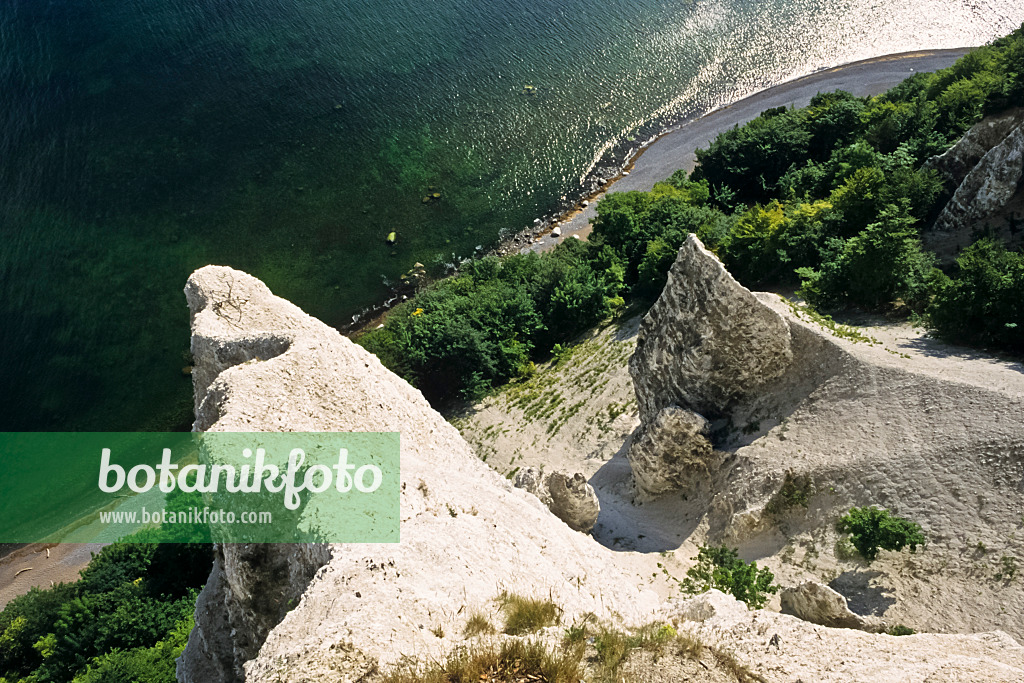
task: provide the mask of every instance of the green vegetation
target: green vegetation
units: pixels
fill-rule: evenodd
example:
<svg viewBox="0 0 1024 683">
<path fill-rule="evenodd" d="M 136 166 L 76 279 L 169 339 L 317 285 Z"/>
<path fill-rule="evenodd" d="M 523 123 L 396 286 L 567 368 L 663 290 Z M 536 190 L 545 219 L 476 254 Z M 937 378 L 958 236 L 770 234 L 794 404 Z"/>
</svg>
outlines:
<svg viewBox="0 0 1024 683">
<path fill-rule="evenodd" d="M 751 287 L 799 285 L 801 294 L 816 308 L 856 307 L 916 314 L 948 340 L 1024 352 L 1024 299 L 1014 295 L 1024 289 L 1024 257 L 988 240 L 975 243 L 946 274 L 936 267 L 934 256 L 921 247 L 920 232 L 934 220 L 951 193 L 936 172 L 923 168 L 924 160 L 947 149 L 982 116 L 1024 103 L 1024 28 L 964 56 L 953 67 L 931 74 L 916 74 L 883 95 L 861 98 L 840 91 L 816 95 L 807 108 L 768 110 L 749 123 L 719 135 L 707 149 L 697 151 L 698 165 L 691 177 L 680 171 L 648 192 L 611 193 L 600 201 L 590 241 L 568 240 L 550 253 L 487 258 L 464 265 L 458 276 L 437 282 L 391 312 L 383 326 L 357 340 L 436 403 L 476 398 L 498 384 L 531 376 L 534 362 L 561 352 L 572 337 L 622 308 L 626 297 L 642 304 L 658 297 L 681 243 L 692 232 L 717 254 L 740 282 Z"/>
<path fill-rule="evenodd" d="M 211 547 L 205 544 L 169 544 L 117 543 L 103 548 L 82 573 L 79 582 L 59 585 L 47 590 L 34 589 L 10 602 L 0 614 L 0 681 L 99 683 L 113 681 L 174 682 L 174 659 L 181 654 L 191 630 L 196 594 L 208 576 L 212 563 Z"/>
<path fill-rule="evenodd" d="M 558 623 L 560 616 L 560 608 L 549 600 L 531 598 L 505 593 L 500 596 L 501 609 L 506 617 L 503 632 L 510 635 L 521 635 L 535 632 L 539 630 Z"/>
<path fill-rule="evenodd" d="M 1000 569 L 995 576 L 996 580 L 1009 582 L 1013 580 L 1017 573 L 1018 569 L 1017 559 L 1013 556 L 1003 555 L 1000 559 Z"/>
<path fill-rule="evenodd" d="M 888 634 L 894 636 L 901 636 L 914 635 L 916 632 L 912 629 L 901 624 L 896 624 L 887 631 Z"/>
<path fill-rule="evenodd" d="M 667 624 L 655 623 L 646 625 L 631 634 L 608 628 L 602 628 L 594 637 L 594 645 L 599 672 L 598 680 L 615 682 L 621 680 L 620 672 L 632 651 L 637 649 L 659 653 L 669 644 L 677 640 L 679 636 L 675 628 Z M 697 651 L 699 657 L 699 643 L 697 643 Z M 691 638 L 686 642 L 693 642 Z"/>
<path fill-rule="evenodd" d="M 794 474 L 791 470 L 787 470 L 781 488 L 769 500 L 765 507 L 765 512 L 772 515 L 779 515 L 795 507 L 807 508 L 811 497 L 815 491 L 813 482 L 809 476 L 804 474 Z"/>
<path fill-rule="evenodd" d="M 571 239 L 550 253 L 485 258 L 465 265 L 459 275 L 440 281 L 390 313 L 383 327 L 363 335 L 358 341 L 381 359 L 384 364 L 414 384 L 435 404 L 454 398 L 477 398 L 492 386 L 531 374 L 532 361 L 548 354 L 560 342 L 565 342 L 609 315 L 621 305 L 622 267 L 620 259 L 609 249 Z"/>
<path fill-rule="evenodd" d="M 988 345 L 1019 350 L 1024 349 L 1024 278 L 1024 254 L 1011 252 L 1000 244 L 990 239 L 982 239 L 964 250 L 957 260 L 957 266 L 951 276 L 939 275 L 935 283 L 933 299 L 928 308 L 928 318 L 937 331 L 945 337 L 962 343 Z"/>
<path fill-rule="evenodd" d="M 697 565 L 687 571 L 687 578 L 680 582 L 681 589 L 686 593 L 697 594 L 714 589 L 730 594 L 753 609 L 763 608 L 769 595 L 776 593 L 780 587 L 772 583 L 774 575 L 767 567 L 758 569 L 756 562 L 747 563 L 738 557 L 737 551 L 723 545 L 718 547 L 710 546 L 701 546 L 696 557 Z"/>
<path fill-rule="evenodd" d="M 879 549 L 899 551 L 908 546 L 914 553 L 918 545 L 925 546 L 926 540 L 919 525 L 907 519 L 892 515 L 889 511 L 874 507 L 854 508 L 840 519 L 837 528 L 840 533 L 849 533 L 851 543 L 869 563 L 875 559 Z"/>
</svg>

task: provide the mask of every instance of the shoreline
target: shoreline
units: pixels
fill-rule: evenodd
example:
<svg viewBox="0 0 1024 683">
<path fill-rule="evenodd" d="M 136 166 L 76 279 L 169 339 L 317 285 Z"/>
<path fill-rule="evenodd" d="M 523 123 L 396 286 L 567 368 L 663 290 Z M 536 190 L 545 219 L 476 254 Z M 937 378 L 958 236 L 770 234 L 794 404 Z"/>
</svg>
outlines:
<svg viewBox="0 0 1024 683">
<path fill-rule="evenodd" d="M 756 118 L 764 110 L 782 106 L 806 106 L 816 93 L 846 90 L 857 96 L 881 94 L 916 73 L 934 71 L 949 66 L 977 46 L 886 54 L 822 69 L 777 84 L 669 125 L 640 146 L 624 163 L 616 175 L 582 198 L 571 208 L 562 212 L 543 225 L 517 234 L 512 240 L 523 242 L 522 236 L 527 235 L 526 244 L 518 252 L 549 250 L 572 234 L 584 239 L 590 232 L 590 219 L 596 215 L 595 205 L 602 196 L 613 191 L 650 190 L 655 183 L 665 181 L 678 169 L 693 170 L 695 150 L 705 147 L 720 133 Z M 513 253 L 517 250 L 501 244 L 493 253 Z M 652 163 L 646 163 L 644 158 L 654 152 L 660 157 Z M 561 236 L 553 239 L 550 234 L 555 227 L 560 228 Z M 640 178 L 633 175 L 640 164 Z"/>
<path fill-rule="evenodd" d="M 532 225 L 503 237 L 485 255 L 504 255 L 548 250 L 573 235 L 583 239 L 589 234 L 597 200 L 610 191 L 651 190 L 655 183 L 664 181 L 680 168 L 692 171 L 693 150 L 706 146 L 718 133 L 749 121 L 766 109 L 782 106 L 805 106 L 816 93 L 846 90 L 858 96 L 881 94 L 917 72 L 930 72 L 949 66 L 976 46 L 956 48 L 932 49 L 887 54 L 828 67 L 778 83 L 701 112 L 682 116 L 668 123 L 653 124 L 647 132 L 639 132 L 647 138 L 641 143 L 622 141 L 613 148 L 608 159 L 602 159 L 584 176 L 580 187 L 571 192 L 552 210 L 535 219 Z M 356 336 L 380 325 L 391 309 L 414 295 L 412 290 L 395 289 L 387 300 L 359 312 L 349 324 L 339 327 L 346 336 Z M 551 237 L 554 228 L 559 228 L 560 237 Z"/>
</svg>

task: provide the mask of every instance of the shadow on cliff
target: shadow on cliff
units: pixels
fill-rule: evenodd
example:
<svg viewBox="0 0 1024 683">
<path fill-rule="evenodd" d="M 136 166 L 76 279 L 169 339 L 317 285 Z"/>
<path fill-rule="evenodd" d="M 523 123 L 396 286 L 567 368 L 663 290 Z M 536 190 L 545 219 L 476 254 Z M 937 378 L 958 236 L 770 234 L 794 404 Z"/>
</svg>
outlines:
<svg viewBox="0 0 1024 683">
<path fill-rule="evenodd" d="M 985 351 L 951 345 L 931 337 L 921 337 L 907 340 L 902 344 L 923 355 L 934 358 L 947 359 L 952 358 L 973 361 L 986 361 L 998 365 L 1002 368 L 1024 374 L 1024 361 L 995 351 Z"/>
<path fill-rule="evenodd" d="M 630 441 L 628 439 L 610 460 L 603 465 L 589 480 L 600 502 L 600 514 L 591 535 L 597 542 L 611 550 L 647 553 L 671 552 L 677 549 L 694 533 L 703 519 L 707 509 L 707 501 L 687 497 L 679 491 L 649 502 L 634 502 L 630 466 L 626 456 Z"/>
<path fill-rule="evenodd" d="M 846 597 L 850 610 L 861 616 L 882 616 L 888 609 L 897 602 L 895 598 L 887 594 L 887 588 L 871 583 L 882 576 L 882 572 L 857 569 L 844 572 L 830 582 L 829 587 Z"/>
</svg>

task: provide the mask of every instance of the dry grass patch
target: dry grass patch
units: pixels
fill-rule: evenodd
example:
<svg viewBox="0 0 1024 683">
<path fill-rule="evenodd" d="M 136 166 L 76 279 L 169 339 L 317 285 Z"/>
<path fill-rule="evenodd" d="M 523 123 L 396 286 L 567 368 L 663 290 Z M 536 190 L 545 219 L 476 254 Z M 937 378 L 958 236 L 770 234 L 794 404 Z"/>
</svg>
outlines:
<svg viewBox="0 0 1024 683">
<path fill-rule="evenodd" d="M 505 616 L 505 623 L 503 632 L 510 635 L 522 635 L 535 632 L 541 629 L 558 624 L 561 609 L 549 599 L 538 599 L 504 593 L 499 598 L 501 609 Z"/>
<path fill-rule="evenodd" d="M 469 618 L 463 630 L 463 634 L 466 638 L 470 638 L 494 633 L 495 629 L 486 615 L 481 612 L 474 612 Z"/>
<path fill-rule="evenodd" d="M 479 683 L 484 680 L 490 683 L 530 683 L 538 681 L 549 683 L 577 683 L 586 677 L 581 667 L 582 649 L 576 648 L 563 651 L 552 651 L 540 643 L 517 640 L 510 640 L 498 646 L 494 645 L 455 652 L 443 662 L 432 665 L 425 670 L 410 669 L 394 671 L 382 679 L 384 683 Z"/>
<path fill-rule="evenodd" d="M 659 654 L 663 651 L 666 645 L 679 637 L 673 626 L 660 623 L 652 623 L 644 626 L 630 634 L 615 629 L 603 628 L 594 637 L 594 647 L 596 652 L 597 680 L 610 682 L 619 681 L 622 668 L 633 650 L 642 650 Z"/>
</svg>

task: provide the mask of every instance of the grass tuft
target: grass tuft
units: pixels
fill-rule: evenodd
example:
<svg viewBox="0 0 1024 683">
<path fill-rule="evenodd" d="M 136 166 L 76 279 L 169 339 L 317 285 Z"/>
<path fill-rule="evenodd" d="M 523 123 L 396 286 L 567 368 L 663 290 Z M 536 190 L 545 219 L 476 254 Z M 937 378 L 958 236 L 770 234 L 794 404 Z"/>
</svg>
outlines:
<svg viewBox="0 0 1024 683">
<path fill-rule="evenodd" d="M 464 628 L 463 633 L 466 638 L 470 638 L 494 633 L 495 629 L 486 615 L 481 612 L 474 612 L 469 618 Z"/>
<path fill-rule="evenodd" d="M 503 593 L 500 597 L 502 611 L 505 615 L 504 633 L 511 635 L 521 635 L 535 632 L 541 629 L 558 623 L 560 610 L 558 606 L 549 600 L 529 598 L 522 596 Z"/>
</svg>

